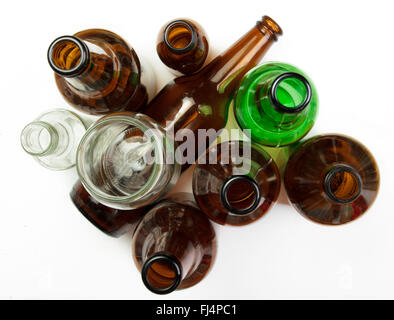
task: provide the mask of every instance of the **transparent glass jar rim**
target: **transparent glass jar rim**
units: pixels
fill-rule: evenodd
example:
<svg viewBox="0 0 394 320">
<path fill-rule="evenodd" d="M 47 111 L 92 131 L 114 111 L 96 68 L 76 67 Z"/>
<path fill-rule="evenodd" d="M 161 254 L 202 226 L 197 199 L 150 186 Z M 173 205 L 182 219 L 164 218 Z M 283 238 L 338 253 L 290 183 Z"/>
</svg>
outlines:
<svg viewBox="0 0 394 320">
<path fill-rule="evenodd" d="M 154 124 L 147 123 L 147 119 L 140 119 L 141 116 L 149 118 L 147 116 L 140 114 L 134 113 L 129 116 L 118 115 L 114 115 L 106 118 L 100 119 L 90 127 L 88 129 L 80 142 L 79 146 L 78 146 L 76 166 L 78 175 L 82 184 L 93 197 L 106 201 L 116 203 L 127 203 L 137 199 L 148 193 L 156 184 L 159 181 L 164 164 L 162 159 L 157 160 L 161 155 L 164 159 L 165 147 L 163 143 L 166 138 L 163 128 L 152 119 L 148 119 Z M 89 138 L 94 134 L 94 130 L 100 126 L 113 122 L 117 122 L 120 121 L 126 124 L 133 125 L 145 133 L 148 132 L 148 136 L 154 138 L 155 160 L 153 170 L 146 184 L 137 192 L 127 196 L 113 196 L 105 193 L 97 189 L 93 184 L 88 182 L 83 176 L 81 168 L 82 164 L 81 155 L 84 143 Z M 153 133 L 159 131 L 163 131 L 163 133 L 160 137 Z"/>
<path fill-rule="evenodd" d="M 21 145 L 25 152 L 33 156 L 44 156 L 50 152 L 53 146 L 54 140 L 54 136 L 56 133 L 54 129 L 51 125 L 46 122 L 37 120 L 39 121 L 34 121 L 28 124 L 22 129 L 21 138 Z M 24 138 L 24 134 L 26 130 L 30 127 L 35 125 L 41 127 L 42 129 L 47 131 L 49 138 L 48 144 L 47 145 L 42 151 L 38 152 L 34 152 L 30 151 L 25 147 Z"/>
</svg>

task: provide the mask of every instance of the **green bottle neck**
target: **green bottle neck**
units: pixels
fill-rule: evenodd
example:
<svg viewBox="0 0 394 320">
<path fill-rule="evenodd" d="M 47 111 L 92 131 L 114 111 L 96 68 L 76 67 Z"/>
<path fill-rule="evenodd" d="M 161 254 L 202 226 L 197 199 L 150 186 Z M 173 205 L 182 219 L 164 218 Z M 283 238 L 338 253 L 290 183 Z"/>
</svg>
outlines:
<svg viewBox="0 0 394 320">
<path fill-rule="evenodd" d="M 293 122 L 297 120 L 311 101 L 312 93 L 311 85 L 305 77 L 298 73 L 294 72 L 275 72 L 265 81 L 261 83 L 258 83 L 254 89 L 255 93 L 255 102 L 259 111 L 263 117 L 268 117 L 271 121 L 279 127 Z"/>
</svg>

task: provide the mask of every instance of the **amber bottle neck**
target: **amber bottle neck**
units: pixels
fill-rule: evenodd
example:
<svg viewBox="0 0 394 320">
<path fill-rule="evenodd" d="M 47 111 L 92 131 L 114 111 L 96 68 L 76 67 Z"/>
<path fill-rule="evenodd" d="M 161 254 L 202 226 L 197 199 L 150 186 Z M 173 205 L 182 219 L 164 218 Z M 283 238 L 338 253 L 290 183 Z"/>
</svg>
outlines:
<svg viewBox="0 0 394 320">
<path fill-rule="evenodd" d="M 167 294 L 177 289 L 182 280 L 183 276 L 182 267 L 181 263 L 173 255 L 166 253 L 157 253 L 152 256 L 144 262 L 141 272 L 141 276 L 144 284 L 149 290 L 157 294 Z"/>
<path fill-rule="evenodd" d="M 90 60 L 90 53 L 88 47 L 85 42 L 76 37 L 72 36 L 63 36 L 54 40 L 49 47 L 47 56 L 49 64 L 56 74 L 60 76 L 67 77 L 75 77 L 83 73 L 88 68 Z"/>
<path fill-rule="evenodd" d="M 176 20 L 167 25 L 164 31 L 164 42 L 167 50 L 173 54 L 178 55 L 182 55 L 192 51 L 197 47 L 198 38 L 198 34 L 194 27 L 191 24 L 184 20 Z"/>
<path fill-rule="evenodd" d="M 222 186 L 220 192 L 220 199 L 223 206 L 228 210 L 230 214 L 241 215 L 246 215 L 254 211 L 258 206 L 260 202 L 261 196 L 260 188 L 256 181 L 248 176 L 244 175 L 235 175 L 227 179 Z"/>
<path fill-rule="evenodd" d="M 264 16 L 261 21 L 258 21 L 254 27 L 222 54 L 220 55 L 199 72 L 217 84 L 219 92 L 233 92 L 241 79 L 250 69 L 256 66 L 266 52 L 277 38 L 282 34 L 282 30 L 276 22 L 267 16 Z"/>
<path fill-rule="evenodd" d="M 348 166 L 342 165 L 336 165 L 331 168 L 326 174 L 324 178 L 323 183 L 324 190 L 327 196 L 332 200 L 339 203 L 349 203 L 357 199 L 361 192 L 362 186 L 362 180 L 358 172 L 353 168 Z"/>
</svg>

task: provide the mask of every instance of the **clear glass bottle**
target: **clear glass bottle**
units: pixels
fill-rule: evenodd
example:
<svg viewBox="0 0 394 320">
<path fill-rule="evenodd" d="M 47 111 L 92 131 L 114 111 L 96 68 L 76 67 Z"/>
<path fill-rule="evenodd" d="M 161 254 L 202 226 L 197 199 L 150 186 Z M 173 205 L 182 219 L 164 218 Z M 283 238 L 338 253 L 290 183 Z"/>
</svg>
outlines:
<svg viewBox="0 0 394 320">
<path fill-rule="evenodd" d="M 173 20 L 164 25 L 159 32 L 157 42 L 157 53 L 162 62 L 176 75 L 185 74 L 190 74 L 200 69 L 203 65 L 208 55 L 209 49 L 208 39 L 204 30 L 198 23 L 190 19 L 186 19 L 182 18 Z"/>
<path fill-rule="evenodd" d="M 251 139 L 255 142 L 268 146 L 275 147 L 283 146 L 291 144 L 299 140 L 307 134 L 311 129 L 317 116 L 318 108 L 318 98 L 316 90 L 312 82 L 308 76 L 299 69 L 289 64 L 276 62 L 263 64 L 249 71 L 245 76 L 236 94 L 234 105 L 235 114 L 237 121 L 242 129 L 251 129 Z"/>
<path fill-rule="evenodd" d="M 274 161 L 268 153 L 256 145 L 241 141 L 226 141 L 207 149 L 206 156 L 201 156 L 193 174 L 193 191 L 196 201 L 200 208 L 209 218 L 217 223 L 237 226 L 251 223 L 262 217 L 273 205 L 277 199 L 280 191 L 280 174 Z"/>
<path fill-rule="evenodd" d="M 133 256 L 136 266 L 141 272 L 142 279 L 146 287 L 153 292 L 159 294 L 166 294 L 178 289 L 189 288 L 202 280 L 210 270 L 215 259 L 216 253 L 216 237 L 215 232 L 209 220 L 196 206 L 191 194 L 183 193 L 173 194 L 169 199 L 163 200 L 147 213 L 138 225 L 133 236 L 132 248 Z"/>
<path fill-rule="evenodd" d="M 48 61 L 55 74 L 56 83 L 60 92 L 67 102 L 79 110 L 89 114 L 100 115 L 121 111 L 135 111 L 147 103 L 154 96 L 156 89 L 156 81 L 148 64 L 142 65 L 135 51 L 118 35 L 110 31 L 99 29 L 89 29 L 77 33 L 73 36 L 63 36 L 54 40 L 48 48 Z"/>
<path fill-rule="evenodd" d="M 83 186 L 80 181 L 77 181 L 70 192 L 70 196 L 74 204 L 81 214 L 96 227 L 107 235 L 114 237 L 118 237 L 132 231 L 144 214 L 148 212 L 150 207 L 147 207 L 130 210 L 121 210 L 108 207 L 95 200 L 86 190 Z"/>
<path fill-rule="evenodd" d="M 178 179 L 180 172 L 180 165 L 174 161 L 174 141 L 169 138 L 161 127 L 156 125 L 154 121 L 145 115 L 126 112 L 109 114 L 103 117 L 89 127 L 86 133 L 82 138 L 77 153 L 77 169 L 80 180 L 88 193 L 99 202 L 109 207 L 124 210 L 134 209 L 145 206 L 160 199 Z"/>
<path fill-rule="evenodd" d="M 354 220 L 361 216 L 373 203 L 377 195 L 379 187 L 379 171 L 375 160 L 371 153 L 359 142 L 347 136 L 336 134 L 329 134 L 316 136 L 302 143 L 290 157 L 285 171 L 284 182 L 288 197 L 293 206 L 305 217 L 315 222 L 328 225 L 340 225 Z"/>
<path fill-rule="evenodd" d="M 24 150 L 33 157 L 43 166 L 49 169 L 56 170 L 65 170 L 74 166 L 78 144 L 86 130 L 85 125 L 78 115 L 70 111 L 63 109 L 55 109 L 41 115 L 32 122 L 25 126 L 21 133 L 21 144 Z"/>
</svg>

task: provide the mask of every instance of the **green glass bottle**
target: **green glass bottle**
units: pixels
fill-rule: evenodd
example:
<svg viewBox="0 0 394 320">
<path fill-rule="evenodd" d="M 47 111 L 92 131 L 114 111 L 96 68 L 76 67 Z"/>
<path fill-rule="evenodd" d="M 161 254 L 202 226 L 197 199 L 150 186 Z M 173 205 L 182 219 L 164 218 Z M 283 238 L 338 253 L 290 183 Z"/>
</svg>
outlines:
<svg viewBox="0 0 394 320">
<path fill-rule="evenodd" d="M 249 71 L 243 79 L 241 85 L 236 94 L 234 105 L 235 116 L 239 125 L 243 129 L 250 129 L 251 139 L 256 142 L 266 146 L 277 147 L 291 144 L 299 140 L 309 132 L 315 121 L 318 110 L 318 97 L 314 86 L 311 80 L 300 69 L 288 64 L 276 62 L 260 65 Z"/>
</svg>

